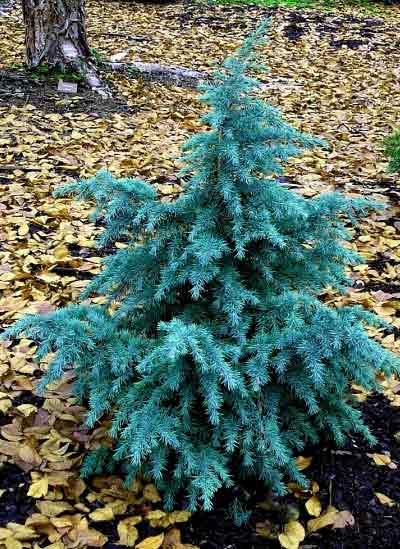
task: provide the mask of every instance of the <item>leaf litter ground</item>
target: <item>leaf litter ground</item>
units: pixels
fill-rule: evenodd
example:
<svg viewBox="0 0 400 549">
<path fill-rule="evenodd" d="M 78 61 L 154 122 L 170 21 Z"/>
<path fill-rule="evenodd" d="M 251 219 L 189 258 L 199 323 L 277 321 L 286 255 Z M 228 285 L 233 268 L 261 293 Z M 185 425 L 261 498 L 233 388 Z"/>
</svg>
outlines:
<svg viewBox="0 0 400 549">
<path fill-rule="evenodd" d="M 221 493 L 214 513 L 190 516 L 179 509 L 169 514 L 161 512 L 159 495 L 152 485 L 139 480 L 127 491 L 118 477 L 97 477 L 85 483 L 78 476 L 83 453 L 107 440 L 107 419 L 91 432 L 84 427 L 85 409 L 69 394 L 73 374 L 39 398 L 34 386 L 44 366 L 32 362 L 33 344 L 26 340 L 0 351 L 0 495 L 0 548 L 135 546 L 141 549 L 188 549 L 194 545 L 205 549 L 277 547 L 343 547 L 396 546 L 400 533 L 398 464 L 400 460 L 400 386 L 397 380 L 382 380 L 384 396 L 368 395 L 359 387 L 353 387 L 366 419 L 379 442 L 372 450 L 354 437 L 340 450 L 323 443 L 299 456 L 299 465 L 307 470 L 312 485 L 308 493 L 291 484 L 288 497 L 276 501 L 257 485 L 238 488 L 256 511 L 249 525 L 235 529 L 225 513 L 230 494 Z M 400 9 L 379 7 L 372 14 L 339 5 L 333 12 L 179 2 L 155 5 L 122 2 L 88 3 L 89 38 L 98 55 L 107 58 L 117 54 L 124 62 L 138 60 L 207 71 L 229 54 L 265 14 L 274 17 L 269 43 L 262 51 L 262 60 L 271 68 L 261 94 L 282 109 L 290 122 L 326 139 L 333 145 L 330 151 L 318 151 L 292 163 L 281 183 L 309 197 L 332 188 L 385 201 L 388 208 L 367 218 L 354 232 L 353 245 L 368 261 L 352 270 L 353 286 L 343 298 L 328 291 L 322 298 L 335 305 L 357 303 L 380 314 L 395 325 L 395 332 L 371 332 L 388 347 L 398 352 L 397 335 L 400 329 L 399 182 L 387 173 L 381 142 L 400 121 L 400 55 L 398 31 Z M 74 300 L 90 278 L 100 270 L 101 253 L 94 248 L 93 238 L 99 228 L 88 222 L 89 206 L 52 198 L 51 191 L 60 183 L 107 168 L 119 175 L 148 178 L 167 199 L 181 188 L 176 176 L 180 144 L 199 128 L 200 107 L 193 89 L 135 79 L 128 74 L 109 74 L 115 98 L 106 103 L 80 88 L 75 96 L 59 95 L 53 84 L 31 79 L 23 70 L 23 25 L 18 8 L 2 13 L 0 77 L 0 324 L 4 326 L 27 312 L 45 312 Z"/>
</svg>

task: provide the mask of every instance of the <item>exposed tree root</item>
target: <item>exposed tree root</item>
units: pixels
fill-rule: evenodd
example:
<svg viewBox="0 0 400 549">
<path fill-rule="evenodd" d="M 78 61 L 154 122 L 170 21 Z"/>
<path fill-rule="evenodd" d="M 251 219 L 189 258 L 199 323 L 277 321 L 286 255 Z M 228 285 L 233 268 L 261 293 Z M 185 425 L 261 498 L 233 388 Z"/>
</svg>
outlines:
<svg viewBox="0 0 400 549">
<path fill-rule="evenodd" d="M 110 89 L 106 83 L 99 77 L 97 69 L 95 65 L 90 62 L 85 62 L 83 66 L 81 65 L 75 69 L 82 77 L 87 85 L 91 88 L 91 90 L 97 93 L 106 99 L 111 97 L 112 93 Z"/>
</svg>

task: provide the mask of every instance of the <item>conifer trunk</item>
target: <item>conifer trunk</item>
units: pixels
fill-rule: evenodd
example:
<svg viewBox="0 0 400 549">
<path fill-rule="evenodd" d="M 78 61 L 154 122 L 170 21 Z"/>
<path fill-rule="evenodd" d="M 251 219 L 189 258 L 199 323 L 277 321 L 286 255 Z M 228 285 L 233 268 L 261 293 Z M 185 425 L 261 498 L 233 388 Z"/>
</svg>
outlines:
<svg viewBox="0 0 400 549">
<path fill-rule="evenodd" d="M 23 14 L 25 26 L 25 37 L 27 66 L 32 69 L 45 64 L 52 68 L 57 68 L 80 73 L 91 88 L 103 95 L 109 95 L 108 89 L 100 80 L 97 74 L 96 68 L 91 59 L 91 54 L 87 39 L 85 25 L 85 11 L 84 0 L 22 0 Z"/>
</svg>

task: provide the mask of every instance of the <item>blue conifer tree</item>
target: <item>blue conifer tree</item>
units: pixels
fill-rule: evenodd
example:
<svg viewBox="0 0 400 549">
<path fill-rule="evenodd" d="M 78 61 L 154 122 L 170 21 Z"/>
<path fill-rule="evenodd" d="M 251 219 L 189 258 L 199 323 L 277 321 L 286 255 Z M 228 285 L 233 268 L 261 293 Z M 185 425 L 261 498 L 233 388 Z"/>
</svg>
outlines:
<svg viewBox="0 0 400 549">
<path fill-rule="evenodd" d="M 105 259 L 103 271 L 91 281 L 81 300 L 93 294 L 107 297 L 104 305 L 77 303 L 44 316 L 28 316 L 9 328 L 4 337 L 17 337 L 22 334 L 38 342 L 38 360 L 55 353 L 41 387 L 61 377 L 73 365 L 76 375 L 75 394 L 89 399 L 88 426 L 92 426 L 105 414 L 111 414 L 114 450 L 100 449 L 87 456 L 83 469 L 85 475 L 122 466 L 129 480 L 142 473 L 164 492 L 166 505 L 171 506 L 178 492 L 186 491 L 188 507 L 210 509 L 216 490 L 252 476 L 279 493 L 285 492 L 285 478 L 305 482 L 296 466 L 295 455 L 309 442 L 317 442 L 322 432 L 341 444 L 349 432 L 358 432 L 373 441 L 350 397 L 351 381 L 370 389 L 377 389 L 376 374 L 379 369 L 389 375 L 397 369 L 395 358 L 367 335 L 364 325 L 382 325 L 380 319 L 358 307 L 331 308 L 320 301 L 317 295 L 328 286 L 341 290 L 349 284 L 344 268 L 361 260 L 342 243 L 350 237 L 345 225 L 373 207 L 365 201 L 328 193 L 308 200 L 281 185 L 278 177 L 286 160 L 322 143 L 287 125 L 277 110 L 253 96 L 258 83 L 248 72 L 256 68 L 253 46 L 261 42 L 265 29 L 263 24 L 219 71 L 214 82 L 204 85 L 202 101 L 212 109 L 202 119 L 210 128 L 185 143 L 184 192 L 173 203 L 160 202 L 153 187 L 138 179 L 115 179 L 107 172 L 62 188 L 55 195 L 75 194 L 81 199 L 94 200 L 106 226 L 99 242 L 103 247 L 124 239 L 129 245 Z"/>
</svg>

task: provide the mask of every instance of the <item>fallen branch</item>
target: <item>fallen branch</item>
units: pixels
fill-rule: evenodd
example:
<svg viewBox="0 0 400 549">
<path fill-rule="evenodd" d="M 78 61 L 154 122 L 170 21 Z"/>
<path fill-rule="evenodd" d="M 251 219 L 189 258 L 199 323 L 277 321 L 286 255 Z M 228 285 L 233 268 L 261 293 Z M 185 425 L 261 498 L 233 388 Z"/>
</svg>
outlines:
<svg viewBox="0 0 400 549">
<path fill-rule="evenodd" d="M 14 164 L 10 165 L 0 165 L 0 171 L 6 171 L 4 172 L 17 170 L 33 172 L 31 171 L 38 172 L 42 171 L 38 168 L 36 168 L 28 166 L 21 166 Z"/>
<path fill-rule="evenodd" d="M 208 73 L 193 70 L 180 67 L 163 65 L 155 63 L 133 62 L 126 63 L 109 61 L 101 64 L 107 69 L 124 72 L 143 77 L 152 80 L 169 81 L 181 85 L 196 87 L 200 83 L 212 80 L 213 76 Z M 268 83 L 264 83 L 259 87 L 262 89 L 277 89 L 291 87 L 301 87 L 289 79 L 276 79 Z"/>
<path fill-rule="evenodd" d="M 112 70 L 136 74 L 139 76 L 153 80 L 157 80 L 168 81 L 183 85 L 191 85 L 196 86 L 201 82 L 210 78 L 207 73 L 201 72 L 180 67 L 167 66 L 154 63 L 132 62 L 128 63 L 116 62 L 111 62 L 107 63 L 102 63 L 105 67 Z"/>
<path fill-rule="evenodd" d="M 141 36 L 131 35 L 125 33 L 113 32 L 95 32 L 97 33 L 92 33 L 96 36 L 107 36 L 120 38 L 124 38 L 128 40 L 137 41 L 147 41 L 149 38 L 145 36 Z"/>
</svg>

